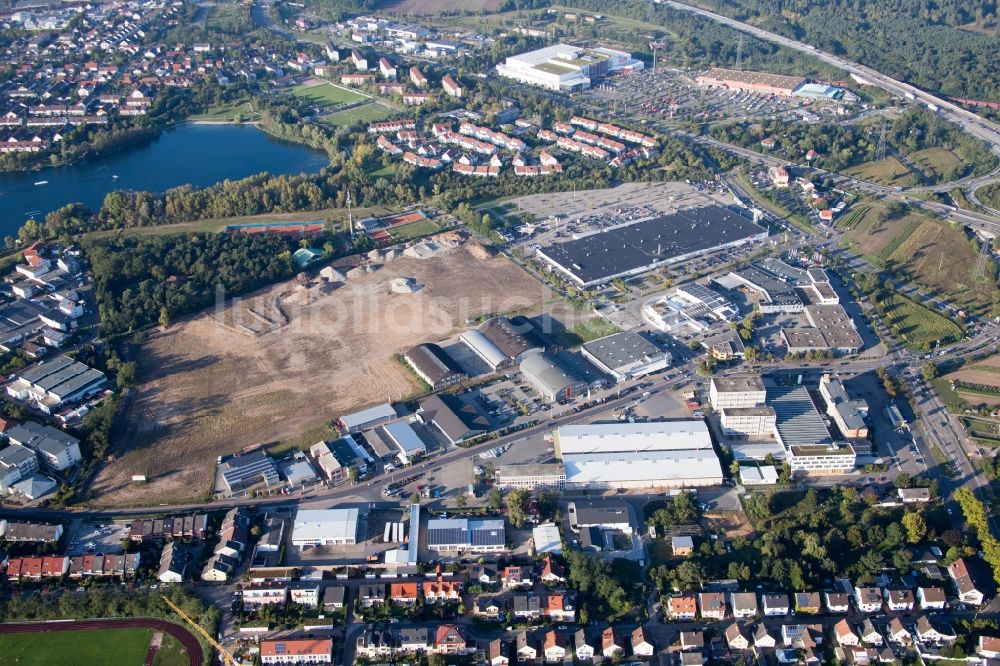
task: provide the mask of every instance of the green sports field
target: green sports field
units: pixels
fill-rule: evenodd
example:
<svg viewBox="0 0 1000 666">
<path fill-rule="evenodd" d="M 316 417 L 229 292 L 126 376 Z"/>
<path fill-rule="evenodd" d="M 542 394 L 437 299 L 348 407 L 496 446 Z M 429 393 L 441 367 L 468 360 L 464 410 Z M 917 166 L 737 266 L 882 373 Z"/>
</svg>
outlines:
<svg viewBox="0 0 1000 666">
<path fill-rule="evenodd" d="M 49 633 L 0 634 L 0 659 L 3 663 L 21 666 L 55 666 L 67 664 L 77 664 L 91 666 L 135 666 L 144 664 L 153 631 L 152 629 L 109 629 L 105 630 L 55 632 Z"/>
<path fill-rule="evenodd" d="M 292 88 L 291 93 L 297 96 L 308 99 L 315 105 L 325 109 L 331 109 L 346 104 L 358 102 L 364 100 L 366 96 L 333 85 L 329 83 L 323 83 L 318 85 L 301 84 Z"/>
<path fill-rule="evenodd" d="M 374 122 L 383 120 L 398 114 L 394 110 L 377 103 L 369 103 L 341 111 L 337 111 L 328 115 L 323 116 L 321 122 L 326 125 L 334 127 L 343 127 L 352 125 L 358 122 Z"/>
</svg>

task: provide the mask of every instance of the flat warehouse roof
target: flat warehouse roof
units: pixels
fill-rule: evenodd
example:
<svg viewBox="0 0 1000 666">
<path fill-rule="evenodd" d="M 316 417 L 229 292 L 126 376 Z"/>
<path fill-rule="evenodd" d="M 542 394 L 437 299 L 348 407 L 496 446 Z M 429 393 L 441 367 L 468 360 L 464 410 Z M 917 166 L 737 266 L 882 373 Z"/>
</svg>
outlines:
<svg viewBox="0 0 1000 666">
<path fill-rule="evenodd" d="M 626 331 L 585 343 L 583 348 L 607 368 L 614 369 L 638 362 L 647 362 L 663 356 L 663 351 L 636 332 Z"/>
<path fill-rule="evenodd" d="M 567 484 L 643 481 L 650 482 L 661 480 L 674 482 L 687 480 L 722 479 L 721 465 L 714 451 L 710 449 L 701 451 L 686 450 L 663 452 L 608 453 L 565 456 L 564 460 Z"/>
<path fill-rule="evenodd" d="M 355 507 L 350 509 L 312 510 L 300 509 L 296 514 L 292 533 L 293 541 L 328 540 L 347 540 L 356 538 L 358 523 L 358 511 Z"/>
<path fill-rule="evenodd" d="M 541 248 L 539 253 L 582 284 L 591 284 L 632 273 L 640 269 L 674 261 L 681 257 L 703 253 L 728 244 L 749 239 L 768 232 L 733 210 L 717 205 L 682 210 L 672 214 L 608 229 L 577 239 Z"/>
<path fill-rule="evenodd" d="M 712 442 L 707 426 L 703 420 L 674 421 L 641 423 L 615 423 L 560 426 L 556 433 L 557 455 L 639 452 L 698 450 L 712 450 Z"/>
</svg>

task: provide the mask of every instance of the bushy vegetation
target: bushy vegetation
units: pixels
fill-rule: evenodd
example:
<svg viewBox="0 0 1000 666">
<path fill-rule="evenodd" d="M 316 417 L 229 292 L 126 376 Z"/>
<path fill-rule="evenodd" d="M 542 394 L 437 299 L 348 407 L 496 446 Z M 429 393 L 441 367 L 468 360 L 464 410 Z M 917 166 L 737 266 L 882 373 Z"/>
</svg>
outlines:
<svg viewBox="0 0 1000 666">
<path fill-rule="evenodd" d="M 279 235 L 227 233 L 96 239 L 86 245 L 93 273 L 93 281 L 103 328 L 111 334 L 135 330 L 157 323 L 166 323 L 176 316 L 201 309 L 213 303 L 218 292 L 229 298 L 289 277 L 295 273 L 291 253 L 295 248 L 292 240 Z M 167 282 L 169 276 L 180 277 L 179 281 Z"/>
<path fill-rule="evenodd" d="M 778 143 L 778 151 L 790 159 L 800 159 L 811 149 L 820 154 L 823 167 L 832 170 L 841 170 L 874 160 L 881 130 L 881 123 L 869 123 L 858 125 L 843 125 L 835 122 L 789 124 L 783 119 L 770 119 L 760 123 L 736 123 L 714 126 L 710 132 L 714 138 L 750 149 L 758 149 L 763 138 L 774 138 Z M 913 107 L 890 123 L 886 133 L 886 143 L 890 151 L 905 155 L 932 148 L 943 148 L 955 152 L 964 163 L 942 171 L 939 178 L 944 181 L 954 180 L 969 173 L 979 175 L 991 171 L 996 165 L 996 158 L 981 141 L 961 131 L 957 126 L 939 119 L 927 109 Z"/>
<path fill-rule="evenodd" d="M 875 507 L 877 497 L 871 492 L 860 493 L 854 488 L 845 487 L 837 490 L 786 491 L 772 494 L 756 493 L 744 497 L 744 508 L 756 531 L 756 536 L 735 538 L 725 547 L 721 540 L 700 542 L 692 556 L 675 563 L 656 564 L 649 573 L 662 594 L 674 589 L 695 588 L 705 581 L 723 578 L 765 580 L 787 589 L 800 590 L 815 589 L 832 576 L 846 576 L 859 583 L 870 580 L 872 575 L 890 568 L 903 572 L 910 570 L 911 557 L 908 545 L 942 535 L 938 531 L 947 527 L 947 520 L 930 512 Z M 904 484 L 923 482 L 906 478 Z"/>
</svg>

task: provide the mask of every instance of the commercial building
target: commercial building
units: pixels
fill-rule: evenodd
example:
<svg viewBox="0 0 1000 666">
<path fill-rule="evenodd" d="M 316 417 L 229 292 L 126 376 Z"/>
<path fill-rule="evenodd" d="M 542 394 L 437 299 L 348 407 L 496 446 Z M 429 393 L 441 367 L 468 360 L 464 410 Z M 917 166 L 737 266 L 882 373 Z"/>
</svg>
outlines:
<svg viewBox="0 0 1000 666">
<path fill-rule="evenodd" d="M 842 436 L 851 439 L 862 439 L 868 437 L 868 427 L 865 421 L 869 410 L 867 402 L 862 399 L 851 399 L 841 381 L 826 373 L 820 378 L 819 391 L 827 406 L 827 413 L 837 426 Z"/>
<path fill-rule="evenodd" d="M 310 510 L 300 509 L 296 514 L 292 534 L 292 542 L 294 546 L 301 548 L 313 546 L 344 545 L 357 544 L 358 518 L 358 510 L 355 508 L 345 509 Z"/>
<path fill-rule="evenodd" d="M 768 232 L 735 210 L 716 205 L 682 210 L 644 221 L 630 222 L 567 241 L 538 249 L 536 254 L 556 271 L 580 287 L 587 288 L 610 281 L 615 278 L 637 275 L 665 265 L 679 262 L 722 249 L 736 247 L 766 239 Z"/>
<path fill-rule="evenodd" d="M 779 478 L 778 472 L 774 466 L 767 465 L 763 466 L 740 466 L 740 481 L 745 486 L 749 486 L 772 485 L 776 484 Z"/>
<path fill-rule="evenodd" d="M 381 427 L 397 450 L 397 457 L 404 465 L 408 465 L 427 452 L 426 445 L 409 423 L 402 421 L 396 421 Z"/>
<path fill-rule="evenodd" d="M 262 482 L 269 488 L 280 484 L 280 477 L 274 461 L 262 449 L 234 456 L 220 465 L 222 472 L 222 479 L 230 494 L 245 490 Z"/>
<path fill-rule="evenodd" d="M 629 506 L 625 502 L 617 501 L 593 501 L 583 502 L 571 501 L 568 506 L 567 510 L 569 525 L 575 531 L 593 527 L 606 530 L 614 530 L 631 533 L 633 529 Z"/>
<path fill-rule="evenodd" d="M 438 390 L 465 380 L 467 376 L 454 360 L 438 345 L 431 343 L 426 343 L 414 347 L 404 354 L 404 359 L 417 375 L 435 390 Z"/>
<path fill-rule="evenodd" d="M 513 489 L 532 490 L 549 488 L 556 489 L 561 489 L 565 486 L 566 476 L 562 463 L 542 463 L 535 464 L 498 465 L 495 469 L 495 487 L 502 490 Z"/>
<path fill-rule="evenodd" d="M 562 44 L 551 46 L 506 58 L 505 62 L 496 66 L 497 73 L 502 77 L 556 91 L 570 92 L 588 89 L 594 80 L 619 71 L 641 71 L 644 63 L 635 59 L 628 53 L 605 48 L 585 48 Z"/>
<path fill-rule="evenodd" d="M 342 416 L 338 421 L 338 425 L 343 433 L 354 433 L 369 429 L 397 418 L 397 415 L 391 404 L 387 404 L 377 406 L 351 414 Z"/>
<path fill-rule="evenodd" d="M 583 345 L 581 354 L 599 369 L 615 378 L 619 382 L 657 372 L 668 367 L 671 361 L 671 355 L 637 333 L 626 331 L 592 341 Z"/>
<path fill-rule="evenodd" d="M 533 542 L 536 555 L 541 555 L 547 553 L 561 554 L 562 550 L 562 544 L 560 531 L 558 525 L 547 523 L 533 528 Z"/>
<path fill-rule="evenodd" d="M 62 471 L 76 464 L 82 460 L 78 439 L 51 426 L 29 421 L 12 427 L 4 432 L 11 443 L 24 446 L 36 452 L 44 465 L 53 470 Z"/>
<path fill-rule="evenodd" d="M 787 97 L 792 96 L 795 91 L 807 81 L 801 77 L 789 76 L 760 72 L 746 71 L 718 68 L 712 67 L 694 79 L 698 84 L 713 87 L 723 87 L 731 90 L 735 90 Z"/>
<path fill-rule="evenodd" d="M 506 317 L 500 316 L 491 318 L 479 326 L 479 331 L 503 354 L 513 363 L 520 363 L 529 355 L 543 352 L 544 345 L 538 337 L 530 323 L 525 320 L 516 323 Z"/>
<path fill-rule="evenodd" d="M 20 445 L 13 444 L 0 450 L 0 490 L 7 491 L 15 484 L 23 479 L 29 478 L 37 472 L 39 468 L 38 458 L 34 451 Z"/>
<path fill-rule="evenodd" d="M 12 397 L 46 413 L 51 414 L 66 404 L 71 404 L 95 394 L 107 386 L 108 381 L 104 373 L 63 355 L 26 368 L 14 375 L 6 385 L 7 394 Z"/>
<path fill-rule="evenodd" d="M 433 519 L 428 521 L 427 530 L 428 549 L 439 552 L 459 552 L 480 553 L 501 552 L 507 549 L 504 519 L 463 519 Z"/>
<path fill-rule="evenodd" d="M 460 334 L 460 340 L 481 360 L 489 367 L 490 371 L 496 371 L 508 367 L 512 364 L 512 359 L 505 354 L 478 329 L 470 329 Z"/>
<path fill-rule="evenodd" d="M 63 526 L 59 524 L 54 524 L 19 522 L 9 522 L 5 520 L 0 520 L 0 539 L 7 542 L 30 543 L 57 543 L 63 534 Z"/>
<path fill-rule="evenodd" d="M 677 288 L 672 295 L 652 300 L 644 304 L 643 315 L 645 319 L 661 330 L 668 331 L 681 327 L 689 327 L 698 333 L 707 330 L 713 322 L 731 320 L 738 314 L 738 310 L 733 303 L 717 292 L 705 286 L 693 282 Z"/>
<path fill-rule="evenodd" d="M 646 423 L 618 423 L 563 426 L 554 433 L 555 455 L 563 460 L 566 476 L 566 487 L 599 489 L 616 488 L 659 488 L 703 486 L 722 484 L 721 465 L 713 448 L 708 428 L 702 419 Z"/>
<path fill-rule="evenodd" d="M 804 353 L 812 351 L 830 351 L 836 354 L 856 354 L 861 348 L 863 342 L 852 319 L 840 304 L 831 305 L 811 305 L 803 308 L 810 327 L 781 328 L 782 339 L 789 353 Z"/>
<path fill-rule="evenodd" d="M 748 408 L 763 405 L 768 395 L 760 376 L 735 376 L 713 377 L 710 383 L 709 396 L 711 406 L 716 410 L 723 410 L 729 408 Z"/>
<path fill-rule="evenodd" d="M 770 387 L 767 392 L 768 404 L 774 409 L 776 416 L 775 436 L 787 451 L 792 445 L 807 446 L 827 446 L 832 444 L 833 440 L 820 414 L 816 408 L 806 388 L 799 386 Z"/>
<path fill-rule="evenodd" d="M 329 638 L 291 638 L 287 639 L 263 640 L 260 645 L 261 664 L 326 664 L 333 663 L 332 649 L 333 645 L 333 640 Z"/>
<path fill-rule="evenodd" d="M 787 460 L 793 474 L 816 476 L 838 475 L 851 473 L 856 466 L 856 452 L 850 444 L 840 444 L 833 443 L 824 445 L 793 445 L 788 448 Z"/>
<path fill-rule="evenodd" d="M 775 430 L 776 422 L 776 416 L 772 407 L 763 405 L 752 407 L 728 407 L 720 410 L 721 424 L 724 434 L 729 437 L 744 437 L 748 438 L 768 436 L 772 436 Z"/>
<path fill-rule="evenodd" d="M 759 263 L 730 272 L 727 276 L 715 280 L 719 285 L 729 289 L 744 288 L 758 294 L 761 300 L 756 304 L 760 312 L 764 314 L 779 313 L 789 314 L 802 313 L 805 307 L 800 297 L 793 286 L 776 275 L 762 268 Z"/>
<path fill-rule="evenodd" d="M 521 363 L 519 368 L 522 375 L 539 393 L 545 401 L 562 403 L 566 402 L 579 395 L 585 395 L 590 387 L 589 383 L 563 364 L 558 362 L 554 356 L 544 353 L 528 355 Z"/>
<path fill-rule="evenodd" d="M 490 428 L 490 420 L 473 405 L 462 401 L 458 397 L 444 394 L 435 394 L 421 401 L 416 415 L 418 420 L 425 425 L 432 425 L 446 437 L 447 441 L 454 445 L 486 433 Z"/>
</svg>

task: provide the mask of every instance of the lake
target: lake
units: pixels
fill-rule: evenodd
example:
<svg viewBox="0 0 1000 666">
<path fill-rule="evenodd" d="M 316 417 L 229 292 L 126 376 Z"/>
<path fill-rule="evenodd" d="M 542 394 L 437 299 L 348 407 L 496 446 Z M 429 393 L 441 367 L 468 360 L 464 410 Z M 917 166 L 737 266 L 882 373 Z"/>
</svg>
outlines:
<svg viewBox="0 0 1000 666">
<path fill-rule="evenodd" d="M 207 186 L 226 179 L 235 180 L 265 171 L 274 174 L 316 173 L 329 162 L 326 155 L 298 145 L 276 140 L 252 125 L 202 124 L 185 123 L 166 131 L 150 143 L 74 165 L 44 168 L 37 171 L 0 174 L 0 237 L 14 235 L 31 213 L 41 223 L 46 213 L 73 202 L 83 203 L 96 212 L 108 192 L 115 190 L 144 190 L 160 192 L 180 185 Z"/>
</svg>

